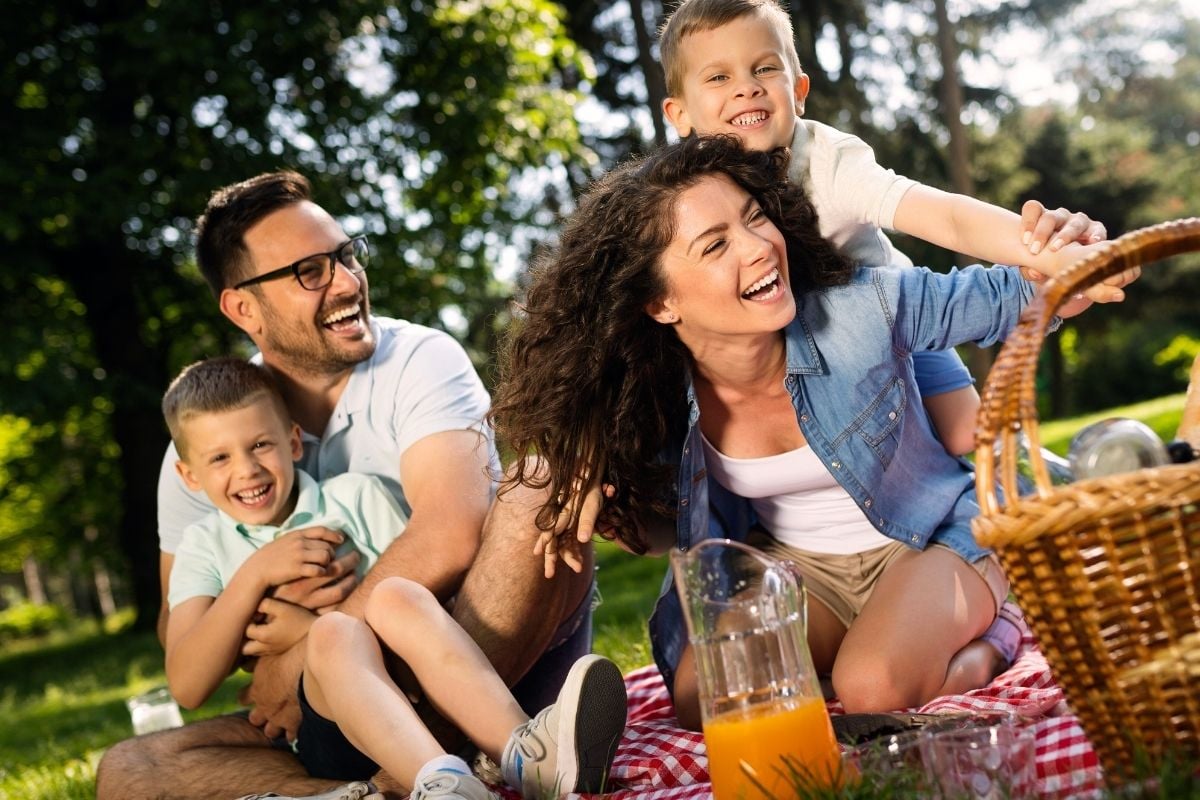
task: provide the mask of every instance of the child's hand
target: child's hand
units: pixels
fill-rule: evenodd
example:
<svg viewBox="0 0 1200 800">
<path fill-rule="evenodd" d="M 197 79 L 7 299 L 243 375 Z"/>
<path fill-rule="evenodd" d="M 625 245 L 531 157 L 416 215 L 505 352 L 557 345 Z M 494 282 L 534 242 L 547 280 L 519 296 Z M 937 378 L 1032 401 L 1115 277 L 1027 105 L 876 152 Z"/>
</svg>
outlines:
<svg viewBox="0 0 1200 800">
<path fill-rule="evenodd" d="M 357 568 L 362 556 L 356 549 L 350 548 L 340 555 L 326 567 L 324 574 L 311 578 L 302 578 L 277 586 L 271 594 L 275 598 L 299 605 L 320 614 L 337 607 L 348 597 L 358 584 Z"/>
<path fill-rule="evenodd" d="M 302 607 L 267 596 L 260 601 L 255 619 L 246 629 L 246 639 L 241 652 L 243 656 L 256 657 L 276 655 L 285 652 L 306 636 L 310 625 L 317 615 Z"/>
<path fill-rule="evenodd" d="M 560 558 L 573 572 L 580 573 L 583 568 L 583 548 L 598 530 L 597 524 L 600 519 L 605 498 L 611 498 L 615 493 L 615 488 L 610 485 L 593 484 L 581 492 L 582 482 L 577 481 L 575 494 L 568 500 L 560 514 L 553 530 L 541 532 L 533 550 L 535 555 L 542 555 L 544 559 L 544 573 L 547 580 L 555 575 L 557 562 Z M 572 533 L 570 524 L 576 505 L 580 505 L 578 523 Z"/>
<path fill-rule="evenodd" d="M 309 528 L 286 533 L 260 548 L 245 564 L 254 570 L 266 587 L 274 587 L 297 579 L 324 576 L 328 566 L 334 559 L 335 549 L 344 539 L 340 533 L 322 528 Z"/>
<path fill-rule="evenodd" d="M 1021 214 L 1022 243 L 1028 247 L 1031 254 L 1035 255 L 1046 248 L 1055 253 L 1068 243 L 1075 242 L 1085 245 L 1102 241 L 1107 238 L 1107 231 L 1102 223 L 1092 220 L 1082 212 L 1071 212 L 1064 208 L 1049 211 L 1037 200 L 1029 200 L 1023 204 Z"/>
</svg>

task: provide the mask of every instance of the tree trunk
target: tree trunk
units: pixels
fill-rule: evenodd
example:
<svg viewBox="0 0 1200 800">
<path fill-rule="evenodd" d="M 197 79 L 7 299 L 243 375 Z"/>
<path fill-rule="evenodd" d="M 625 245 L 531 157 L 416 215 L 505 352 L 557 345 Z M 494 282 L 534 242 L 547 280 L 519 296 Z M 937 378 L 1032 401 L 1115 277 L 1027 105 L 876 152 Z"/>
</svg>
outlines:
<svg viewBox="0 0 1200 800">
<path fill-rule="evenodd" d="M 84 305 L 96 355 L 112 383 L 113 415 L 113 436 L 120 449 L 119 465 L 124 484 L 119 500 L 122 511 L 118 523 L 118 538 L 122 551 L 128 560 L 138 629 L 152 629 L 156 622 L 160 601 L 156 503 L 157 478 L 167 439 L 159 405 L 167 380 L 164 353 L 143 341 L 134 274 L 139 270 L 160 268 L 146 263 L 135 251 L 125 250 L 118 230 L 107 243 L 84 248 L 77 252 L 60 254 L 59 273 L 69 277 L 77 297 Z"/>
<path fill-rule="evenodd" d="M 666 123 L 663 117 L 663 102 L 667 96 L 664 77 L 660 62 L 653 54 L 653 42 L 656 37 L 650 33 L 658 28 L 653 22 L 647 23 L 647 0 L 629 0 L 631 17 L 634 27 L 638 53 L 638 62 L 645 79 L 647 94 L 647 102 L 654 129 L 654 143 L 656 147 L 664 146 L 667 141 Z M 646 29 L 649 23 L 651 30 Z"/>
<path fill-rule="evenodd" d="M 97 559 L 93 563 L 93 571 L 96 596 L 98 600 L 99 610 L 102 618 L 107 618 L 116 612 L 116 604 L 112 588 L 111 578 L 106 566 L 101 560 Z"/>
<path fill-rule="evenodd" d="M 970 170 L 970 146 L 966 128 L 962 120 L 963 106 L 963 93 L 958 68 L 959 51 L 954 27 L 949 18 L 945 0 L 934 0 L 937 29 L 937 41 L 942 70 L 942 77 L 939 87 L 939 108 L 949 135 L 948 171 L 953 191 L 971 197 L 975 197 L 975 186 Z M 969 366 L 980 386 L 984 381 L 994 356 L 991 348 L 970 348 Z M 969 264 L 974 260 L 970 255 L 959 253 L 954 255 L 959 265 Z"/>
<path fill-rule="evenodd" d="M 30 603 L 41 605 L 46 604 L 48 599 L 40 573 L 39 564 L 33 556 L 27 556 L 22 563 L 22 568 L 26 589 L 27 598 Z"/>
</svg>

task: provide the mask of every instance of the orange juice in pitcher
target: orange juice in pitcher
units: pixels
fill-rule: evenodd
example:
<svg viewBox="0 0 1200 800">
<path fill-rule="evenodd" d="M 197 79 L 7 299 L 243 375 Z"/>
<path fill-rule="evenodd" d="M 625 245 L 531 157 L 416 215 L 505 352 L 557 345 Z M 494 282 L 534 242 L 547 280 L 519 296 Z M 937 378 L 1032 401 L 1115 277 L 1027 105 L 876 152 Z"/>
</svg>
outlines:
<svg viewBox="0 0 1200 800">
<path fill-rule="evenodd" d="M 778 799 L 795 794 L 789 773 L 795 772 L 803 782 L 830 787 L 840 780 L 840 756 L 809 652 L 806 637 L 806 607 L 803 582 L 791 564 L 775 560 L 747 544 L 715 538 L 671 555 L 674 578 L 683 606 L 696 668 L 701 712 L 714 794 L 717 800 L 753 800 L 766 797 L 762 789 Z"/>
<path fill-rule="evenodd" d="M 719 800 L 752 800 L 765 797 L 760 788 L 766 789 L 770 797 L 781 798 L 793 795 L 793 776 L 820 785 L 832 785 L 838 780 L 840 765 L 839 751 L 824 703 L 820 698 L 805 698 L 794 701 L 784 700 L 725 713 L 706 721 L 703 726 L 714 796 Z"/>
</svg>

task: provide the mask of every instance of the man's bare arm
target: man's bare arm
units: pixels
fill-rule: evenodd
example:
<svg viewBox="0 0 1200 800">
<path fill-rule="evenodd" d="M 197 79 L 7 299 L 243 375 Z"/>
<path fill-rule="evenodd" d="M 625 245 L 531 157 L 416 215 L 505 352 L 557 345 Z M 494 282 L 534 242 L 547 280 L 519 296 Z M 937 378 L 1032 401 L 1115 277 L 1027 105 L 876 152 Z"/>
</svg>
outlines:
<svg viewBox="0 0 1200 800">
<path fill-rule="evenodd" d="M 477 432 L 463 430 L 438 433 L 416 442 L 403 453 L 400 465 L 406 496 L 413 511 L 403 533 L 388 547 L 360 584 L 337 610 L 361 618 L 367 597 L 378 583 L 387 577 L 402 576 L 423 584 L 444 602 L 456 592 L 479 546 L 481 528 L 491 500 L 491 481 L 488 475 L 489 455 L 485 438 Z M 284 654 L 259 659 L 249 697 L 259 711 L 251 720 L 269 720 L 267 735 L 283 730 L 293 731 L 298 725 L 299 717 L 294 695 L 303 666 L 304 642 L 300 642 Z"/>
</svg>

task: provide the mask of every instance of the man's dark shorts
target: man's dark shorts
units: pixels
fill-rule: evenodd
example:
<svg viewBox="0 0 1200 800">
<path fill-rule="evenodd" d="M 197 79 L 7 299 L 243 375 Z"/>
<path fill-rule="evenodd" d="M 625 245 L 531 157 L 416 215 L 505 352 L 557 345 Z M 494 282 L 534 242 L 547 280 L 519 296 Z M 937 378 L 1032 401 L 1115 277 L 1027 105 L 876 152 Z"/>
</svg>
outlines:
<svg viewBox="0 0 1200 800">
<path fill-rule="evenodd" d="M 550 646 L 524 677 L 513 687 L 512 692 L 524 711 L 531 717 L 544 708 L 554 703 L 570 669 L 578 659 L 590 653 L 592 645 L 592 613 L 598 597 L 598 588 L 595 579 L 579 605 L 554 633 Z"/>
</svg>

